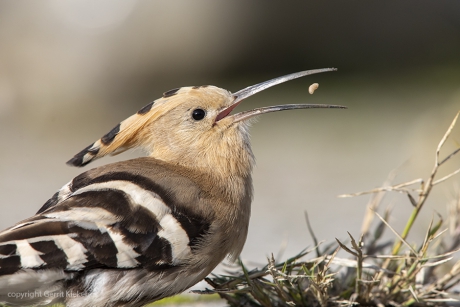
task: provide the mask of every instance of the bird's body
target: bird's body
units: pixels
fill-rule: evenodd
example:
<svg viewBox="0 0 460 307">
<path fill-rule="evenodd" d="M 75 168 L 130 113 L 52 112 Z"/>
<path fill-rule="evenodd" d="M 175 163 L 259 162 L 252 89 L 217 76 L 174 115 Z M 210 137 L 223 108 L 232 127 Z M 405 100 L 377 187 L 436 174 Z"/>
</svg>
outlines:
<svg viewBox="0 0 460 307">
<path fill-rule="evenodd" d="M 212 86 L 199 87 L 187 87 L 166 92 L 162 98 L 146 106 L 75 156 L 68 163 L 75 166 L 83 166 L 104 155 L 117 153 L 133 147 L 143 147 L 150 156 L 102 166 L 82 173 L 62 188 L 33 216 L 0 233 L 0 302 L 13 306 L 45 305 L 64 301 L 69 306 L 141 306 L 152 301 L 179 293 L 203 279 L 226 257 L 236 259 L 242 250 L 248 230 L 252 192 L 251 173 L 254 161 L 249 142 L 247 118 L 256 114 L 244 112 L 229 116 L 230 112 L 244 98 L 267 87 L 249 88 L 234 94 Z M 259 109 L 257 114 L 281 109 L 266 111 Z"/>
<path fill-rule="evenodd" d="M 1 258 L 0 297 L 7 297 L 9 292 L 38 293 L 26 304 L 51 303 L 53 298 L 60 302 L 64 297 L 68 306 L 110 306 L 125 303 L 130 306 L 142 306 L 150 301 L 181 292 L 202 279 L 228 254 L 239 255 L 246 237 L 251 195 L 250 178 L 242 179 L 242 188 L 247 189 L 238 200 L 230 199 L 222 186 L 205 173 L 199 173 L 152 158 L 138 158 L 93 169 L 78 176 L 47 202 L 37 215 L 3 232 L 0 237 L 2 255 L 7 248 L 15 251 L 17 261 L 7 263 Z M 216 206 L 224 206 L 229 209 L 225 212 L 217 212 Z M 241 228 L 235 228 L 236 221 L 243 224 Z M 20 303 L 24 304 L 24 297 L 19 297 Z"/>
</svg>

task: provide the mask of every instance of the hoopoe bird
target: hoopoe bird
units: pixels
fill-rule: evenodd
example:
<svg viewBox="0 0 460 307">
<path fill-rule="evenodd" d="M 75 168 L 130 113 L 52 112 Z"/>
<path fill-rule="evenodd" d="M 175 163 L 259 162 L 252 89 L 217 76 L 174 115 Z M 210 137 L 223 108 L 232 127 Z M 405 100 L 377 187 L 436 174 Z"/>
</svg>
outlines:
<svg viewBox="0 0 460 307">
<path fill-rule="evenodd" d="M 284 110 L 314 108 L 346 108 L 341 106 L 293 104 L 264 107 L 231 115 L 232 110 L 240 104 L 243 99 L 277 84 L 307 75 L 336 70 L 332 68 L 299 72 L 270 80 L 233 93 L 215 86 L 198 86 L 177 88 L 164 93 L 163 97 L 147 105 L 68 161 L 69 165 L 80 167 L 107 155 L 113 155 L 139 146 L 147 151 L 148 156 L 101 166 L 82 173 L 65 185 L 47 201 L 35 215 L 0 233 L 0 303 L 12 306 L 34 306 L 64 303 L 68 306 L 142 306 L 153 301 L 180 293 L 203 279 L 226 257 L 234 261 L 241 252 L 247 236 L 253 190 L 251 176 L 254 160 L 248 133 L 250 119 L 257 115 Z"/>
</svg>

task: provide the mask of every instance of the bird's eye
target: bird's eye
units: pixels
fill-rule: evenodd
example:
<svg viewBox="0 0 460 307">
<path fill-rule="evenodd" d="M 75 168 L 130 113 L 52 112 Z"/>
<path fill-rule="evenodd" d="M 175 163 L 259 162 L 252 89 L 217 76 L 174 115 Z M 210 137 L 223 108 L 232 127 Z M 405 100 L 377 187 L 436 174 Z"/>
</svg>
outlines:
<svg viewBox="0 0 460 307">
<path fill-rule="evenodd" d="M 202 109 L 195 109 L 194 111 L 193 109 L 192 115 L 193 119 L 198 121 L 203 119 L 206 115 L 206 112 Z"/>
</svg>

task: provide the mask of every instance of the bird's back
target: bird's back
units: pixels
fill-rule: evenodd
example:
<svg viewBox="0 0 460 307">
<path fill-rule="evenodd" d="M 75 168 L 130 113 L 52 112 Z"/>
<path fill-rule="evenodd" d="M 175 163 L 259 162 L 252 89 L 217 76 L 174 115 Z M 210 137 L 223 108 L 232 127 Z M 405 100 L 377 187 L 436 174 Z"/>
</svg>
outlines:
<svg viewBox="0 0 460 307">
<path fill-rule="evenodd" d="M 206 276 L 228 253 L 239 253 L 240 246 L 229 244 L 236 235 L 228 231 L 235 218 L 231 213 L 227 219 L 216 218 L 216 208 L 225 206 L 236 212 L 238 207 L 250 207 L 250 195 L 241 198 L 240 203 L 233 203 L 225 194 L 224 188 L 205 174 L 182 167 L 171 165 L 152 158 L 138 158 L 93 169 L 76 177 L 59 191 L 32 217 L 0 233 L 0 303 L 27 305 L 60 302 L 64 301 L 70 306 L 109 306 L 125 303 L 130 306 L 142 305 L 150 301 L 181 292 Z M 246 236 L 249 214 L 246 219 L 242 213 L 241 236 Z"/>
</svg>

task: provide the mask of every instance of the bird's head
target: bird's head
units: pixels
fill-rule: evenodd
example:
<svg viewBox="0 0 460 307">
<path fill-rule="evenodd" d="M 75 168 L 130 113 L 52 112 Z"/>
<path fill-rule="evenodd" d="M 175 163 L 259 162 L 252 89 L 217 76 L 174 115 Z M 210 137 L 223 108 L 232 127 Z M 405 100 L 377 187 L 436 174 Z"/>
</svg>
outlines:
<svg viewBox="0 0 460 307">
<path fill-rule="evenodd" d="M 94 160 L 109 154 L 113 155 L 134 147 L 143 147 L 150 156 L 170 163 L 220 172 L 224 175 L 235 174 L 247 175 L 251 170 L 253 159 L 249 143 L 248 126 L 248 120 L 254 116 L 266 113 L 293 109 L 316 108 L 345 108 L 341 106 L 296 104 L 265 107 L 233 114 L 230 113 L 246 98 L 270 87 L 290 80 L 311 74 L 336 70 L 332 68 L 306 71 L 292 74 L 277 78 L 254 85 L 234 93 L 214 86 L 205 86 L 183 87 L 165 92 L 161 98 L 145 106 L 135 114 L 120 123 L 108 133 L 76 155 L 67 164 L 75 166 L 83 166 Z"/>
</svg>

